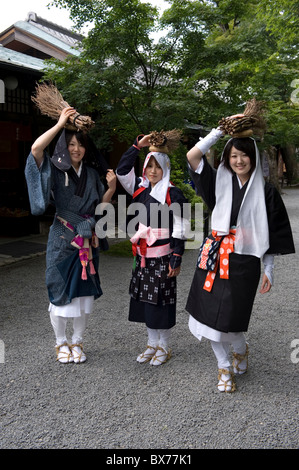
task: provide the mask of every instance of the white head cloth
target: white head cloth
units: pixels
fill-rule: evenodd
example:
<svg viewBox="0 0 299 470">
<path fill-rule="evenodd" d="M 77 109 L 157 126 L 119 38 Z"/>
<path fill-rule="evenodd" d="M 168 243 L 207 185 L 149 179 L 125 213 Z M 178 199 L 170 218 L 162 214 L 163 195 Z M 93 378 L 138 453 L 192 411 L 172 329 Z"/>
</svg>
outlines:
<svg viewBox="0 0 299 470">
<path fill-rule="evenodd" d="M 265 253 L 269 247 L 269 234 L 268 223 L 265 200 L 264 180 L 261 167 L 259 152 L 254 139 L 253 140 L 255 145 L 256 159 L 256 167 L 250 178 L 240 209 L 237 221 L 236 229 L 235 252 L 239 254 L 244 254 L 253 255 L 261 258 Z M 232 202 L 232 173 L 224 166 L 222 154 L 222 160 L 217 171 L 216 182 L 216 204 L 212 213 L 211 228 L 221 235 L 229 233 Z"/>
<path fill-rule="evenodd" d="M 170 160 L 167 154 L 159 152 L 151 152 L 147 154 L 144 162 L 143 169 L 142 179 L 138 187 L 149 187 L 149 181 L 145 174 L 145 170 L 150 159 L 153 156 L 159 164 L 163 171 L 163 175 L 161 180 L 157 183 L 155 185 L 149 194 L 162 204 L 165 203 L 168 187 L 171 186 L 170 181 Z"/>
</svg>

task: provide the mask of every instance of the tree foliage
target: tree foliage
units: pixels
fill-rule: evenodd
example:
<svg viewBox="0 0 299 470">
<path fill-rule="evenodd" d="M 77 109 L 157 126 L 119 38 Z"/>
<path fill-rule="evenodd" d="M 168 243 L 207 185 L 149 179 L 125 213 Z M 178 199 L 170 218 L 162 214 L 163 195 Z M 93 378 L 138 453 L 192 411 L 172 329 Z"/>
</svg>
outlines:
<svg viewBox="0 0 299 470">
<path fill-rule="evenodd" d="M 201 124 L 208 127 L 217 125 L 220 118 L 243 110 L 247 100 L 254 97 L 267 103 L 268 131 L 263 145 L 299 146 L 298 117 L 298 100 L 291 99 L 299 82 L 298 47 L 298 0 L 167 0 L 168 7 L 162 14 L 148 2 L 137 0 L 53 0 L 52 4 L 68 9 L 78 29 L 89 23 L 92 27 L 81 45 L 82 51 L 80 57 L 69 57 L 66 62 L 50 61 L 45 77 L 55 82 L 63 95 L 83 113 L 91 113 L 98 124 L 97 133 L 101 138 L 101 145 L 107 148 L 114 134 L 130 143 L 137 134 L 162 129 L 183 128 L 187 122 Z"/>
<path fill-rule="evenodd" d="M 185 119 L 193 111 L 193 119 L 197 119 L 197 97 L 186 89 L 182 81 L 173 80 L 176 50 L 175 41 L 170 41 L 163 36 L 158 42 L 154 36 L 159 32 L 158 24 L 159 20 L 157 9 L 138 0 L 112 0 L 91 2 L 84 0 L 56 0 L 54 4 L 70 8 L 71 17 L 77 22 L 78 28 L 88 21 L 93 22 L 93 27 L 90 31 L 87 38 L 83 40 L 80 58 L 70 57 L 63 63 L 52 60 L 45 77 L 54 81 L 62 93 L 83 112 L 95 113 L 95 119 L 99 125 L 98 131 L 102 134 L 102 142 L 105 146 L 114 133 L 121 139 L 130 141 L 138 134 L 164 128 L 182 127 Z"/>
</svg>

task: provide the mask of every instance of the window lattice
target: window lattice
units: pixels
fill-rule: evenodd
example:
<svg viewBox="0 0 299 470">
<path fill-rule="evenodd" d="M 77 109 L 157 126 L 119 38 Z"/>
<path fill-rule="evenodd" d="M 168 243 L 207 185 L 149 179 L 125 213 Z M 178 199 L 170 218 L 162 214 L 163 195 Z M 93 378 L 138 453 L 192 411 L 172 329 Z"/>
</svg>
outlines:
<svg viewBox="0 0 299 470">
<path fill-rule="evenodd" d="M 5 92 L 5 103 L 0 104 L 0 111 L 2 111 L 14 113 L 29 114 L 30 108 L 30 99 L 28 91 L 19 87 L 14 90 L 10 90 L 6 89 Z"/>
</svg>

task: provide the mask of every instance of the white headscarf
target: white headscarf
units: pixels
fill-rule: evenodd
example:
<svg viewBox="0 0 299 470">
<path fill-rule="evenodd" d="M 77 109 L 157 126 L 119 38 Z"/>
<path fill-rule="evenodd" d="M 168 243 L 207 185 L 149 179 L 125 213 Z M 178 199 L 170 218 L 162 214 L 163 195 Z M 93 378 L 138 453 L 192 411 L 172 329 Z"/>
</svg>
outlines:
<svg viewBox="0 0 299 470">
<path fill-rule="evenodd" d="M 261 258 L 269 247 L 269 234 L 268 223 L 265 200 L 264 180 L 261 167 L 259 152 L 254 139 L 253 140 L 255 145 L 256 161 L 256 166 L 249 180 L 243 200 L 240 209 L 237 221 L 236 229 L 235 252 L 239 254 L 244 254 L 253 255 Z M 220 235 L 229 233 L 232 202 L 232 173 L 224 166 L 223 155 L 217 172 L 216 181 L 216 204 L 212 213 L 211 228 L 216 231 Z"/>
<path fill-rule="evenodd" d="M 158 182 L 155 185 L 151 190 L 150 195 L 160 202 L 161 204 L 165 204 L 167 192 L 169 186 L 171 186 L 170 179 L 170 160 L 167 154 L 159 152 L 151 152 L 146 155 L 143 167 L 142 179 L 140 183 L 139 182 L 139 187 L 149 187 L 149 181 L 145 174 L 145 170 L 149 161 L 152 156 L 159 164 L 162 169 L 163 173 L 162 179 Z"/>
</svg>

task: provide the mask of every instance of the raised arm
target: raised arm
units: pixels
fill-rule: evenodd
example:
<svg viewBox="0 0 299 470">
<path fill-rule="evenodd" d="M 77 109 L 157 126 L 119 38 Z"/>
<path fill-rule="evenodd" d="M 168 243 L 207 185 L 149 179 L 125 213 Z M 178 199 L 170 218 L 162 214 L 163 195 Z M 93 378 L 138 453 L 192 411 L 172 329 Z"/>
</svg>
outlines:
<svg viewBox="0 0 299 470">
<path fill-rule="evenodd" d="M 213 129 L 207 136 L 201 139 L 196 143 L 194 147 L 190 149 L 187 153 L 187 158 L 190 165 L 195 172 L 202 158 L 208 151 L 225 133 L 218 127 Z M 230 116 L 230 118 L 235 118 L 244 117 L 243 113 Z"/>
<path fill-rule="evenodd" d="M 116 174 L 119 181 L 125 190 L 131 195 L 133 195 L 137 182 L 141 179 L 135 175 L 134 165 L 142 146 L 148 145 L 145 136 L 138 136 L 133 145 L 123 154 L 119 162 L 116 170 Z"/>
<path fill-rule="evenodd" d="M 148 140 L 149 136 L 138 136 L 135 140 L 134 144 L 125 152 L 123 154 L 118 164 L 116 171 L 117 176 L 123 176 L 129 174 L 133 167 L 134 167 L 135 161 L 140 151 L 143 146 L 149 145 Z"/>
<path fill-rule="evenodd" d="M 187 158 L 189 163 L 191 167 L 195 172 L 202 158 L 214 144 L 218 141 L 221 136 L 222 138 L 223 132 L 218 128 L 212 130 L 208 135 L 197 142 L 194 147 L 191 148 L 187 153 Z"/>
<path fill-rule="evenodd" d="M 103 203 L 107 203 L 110 202 L 112 197 L 115 192 L 116 188 L 116 183 L 117 179 L 115 174 L 113 170 L 112 169 L 108 169 L 106 177 L 108 188 L 105 193 L 102 200 Z"/>
<path fill-rule="evenodd" d="M 44 151 L 46 148 L 60 131 L 64 128 L 70 116 L 76 113 L 75 109 L 71 107 L 67 107 L 62 110 L 60 117 L 57 123 L 51 128 L 43 134 L 36 139 L 31 148 L 31 152 L 35 159 L 39 168 L 43 160 Z"/>
</svg>

